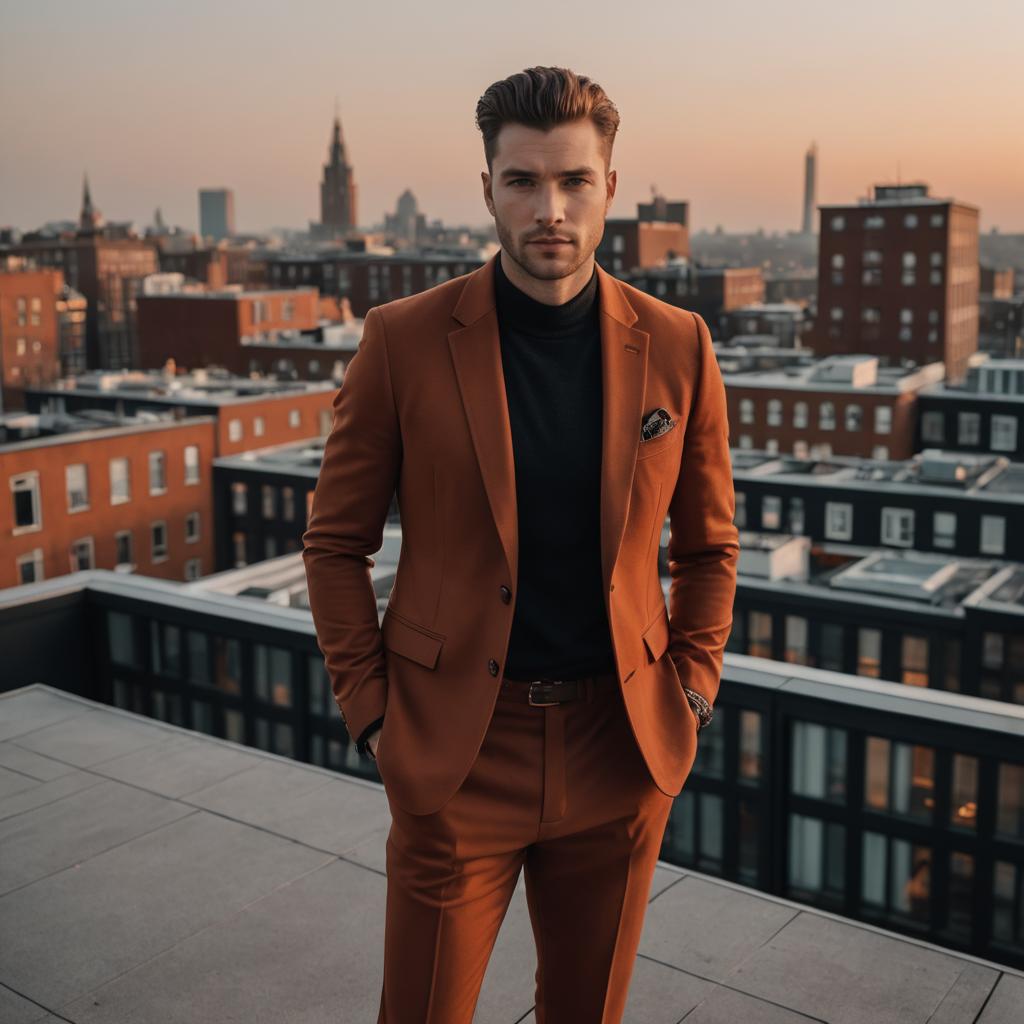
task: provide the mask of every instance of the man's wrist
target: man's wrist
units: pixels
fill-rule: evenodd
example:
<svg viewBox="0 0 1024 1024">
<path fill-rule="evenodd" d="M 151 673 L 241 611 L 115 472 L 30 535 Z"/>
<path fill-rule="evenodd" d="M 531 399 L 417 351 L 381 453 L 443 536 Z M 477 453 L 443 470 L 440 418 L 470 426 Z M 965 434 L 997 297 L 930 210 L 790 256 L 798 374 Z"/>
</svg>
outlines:
<svg viewBox="0 0 1024 1024">
<path fill-rule="evenodd" d="M 711 722 L 713 715 L 712 707 L 708 701 L 698 692 L 689 688 L 684 687 L 684 691 L 691 708 L 697 719 L 697 731 L 699 732 Z"/>
</svg>

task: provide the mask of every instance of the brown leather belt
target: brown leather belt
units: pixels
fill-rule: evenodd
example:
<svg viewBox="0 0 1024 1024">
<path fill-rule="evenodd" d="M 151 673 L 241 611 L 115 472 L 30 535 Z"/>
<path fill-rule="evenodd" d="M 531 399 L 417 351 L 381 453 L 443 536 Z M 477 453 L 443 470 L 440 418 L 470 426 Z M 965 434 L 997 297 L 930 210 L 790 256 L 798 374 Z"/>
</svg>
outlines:
<svg viewBox="0 0 1024 1024">
<path fill-rule="evenodd" d="M 547 706 L 579 699 L 591 699 L 594 693 L 611 689 L 617 686 L 617 674 L 610 672 L 567 680 L 544 679 L 526 680 L 519 680 L 503 677 L 499 695 L 534 706 Z"/>
</svg>

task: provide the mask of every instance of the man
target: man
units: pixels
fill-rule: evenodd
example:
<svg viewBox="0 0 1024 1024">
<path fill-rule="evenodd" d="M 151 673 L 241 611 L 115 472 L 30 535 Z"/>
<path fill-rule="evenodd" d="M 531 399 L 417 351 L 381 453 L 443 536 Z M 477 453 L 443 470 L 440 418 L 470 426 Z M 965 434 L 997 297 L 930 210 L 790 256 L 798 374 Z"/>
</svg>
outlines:
<svg viewBox="0 0 1024 1024">
<path fill-rule="evenodd" d="M 653 874 L 669 811 L 693 764 L 698 730 L 709 722 L 732 618 L 738 548 L 724 388 L 705 322 L 611 277 L 593 259 L 617 183 L 609 162 L 619 114 L 598 84 L 562 68 L 532 68 L 491 85 L 476 107 L 488 169 L 482 176 L 484 200 L 496 224 L 501 250 L 478 270 L 368 311 L 362 340 L 339 391 L 304 544 L 311 610 L 337 702 L 358 749 L 376 760 L 391 810 L 383 980 L 379 1024 L 470 1024 L 493 945 L 522 868 L 537 949 L 536 1018 L 542 1024 L 609 1024 L 621 1021 Z M 397 573 L 380 625 L 369 573 L 396 488 L 404 537 Z M 668 610 L 659 580 L 657 556 L 665 516 L 670 519 Z"/>
</svg>

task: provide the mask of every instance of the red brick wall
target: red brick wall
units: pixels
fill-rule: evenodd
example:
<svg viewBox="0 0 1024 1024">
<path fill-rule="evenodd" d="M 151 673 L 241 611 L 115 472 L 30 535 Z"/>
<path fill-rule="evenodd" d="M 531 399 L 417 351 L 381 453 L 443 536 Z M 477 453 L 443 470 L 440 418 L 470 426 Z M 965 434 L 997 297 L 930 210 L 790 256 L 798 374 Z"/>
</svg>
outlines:
<svg viewBox="0 0 1024 1024">
<path fill-rule="evenodd" d="M 55 438 L 48 444 L 0 448 L 0 537 L 4 538 L 0 560 L 0 588 L 18 585 L 17 558 L 37 548 L 42 549 L 45 579 L 71 572 L 70 550 L 73 540 L 92 535 L 95 568 L 113 569 L 116 563 L 116 533 L 124 529 L 133 531 L 133 556 L 138 574 L 183 581 L 186 559 L 200 557 L 203 574 L 214 569 L 214 532 L 211 467 L 215 451 L 215 421 L 204 417 L 139 431 L 100 431 L 79 440 Z M 32 471 L 38 472 L 42 528 L 16 534 L 10 478 Z M 68 512 L 65 466 L 78 463 L 87 465 L 89 508 Z M 132 500 L 117 504 L 111 502 L 110 459 L 128 457 Z M 166 492 L 149 494 L 149 452 L 160 449 L 166 453 Z M 167 522 L 167 558 L 156 562 L 151 559 L 150 523 L 159 520 Z M 199 446 L 199 484 L 185 485 L 185 446 Z M 185 515 L 200 512 L 199 541 L 185 542 Z"/>
</svg>

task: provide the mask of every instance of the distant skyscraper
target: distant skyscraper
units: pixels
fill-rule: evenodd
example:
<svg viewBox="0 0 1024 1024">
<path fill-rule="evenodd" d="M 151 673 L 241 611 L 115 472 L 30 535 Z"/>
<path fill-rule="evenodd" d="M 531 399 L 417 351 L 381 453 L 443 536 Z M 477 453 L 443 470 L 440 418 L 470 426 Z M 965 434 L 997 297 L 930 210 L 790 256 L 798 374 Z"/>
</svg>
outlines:
<svg viewBox="0 0 1024 1024">
<path fill-rule="evenodd" d="M 330 235 L 345 234 L 355 229 L 357 216 L 356 207 L 356 185 L 354 181 L 354 169 L 348 161 L 341 130 L 340 118 L 336 111 L 328 159 L 324 166 L 321 187 L 321 222 L 323 233 Z"/>
<path fill-rule="evenodd" d="M 229 189 L 200 189 L 199 194 L 200 218 L 200 234 L 205 237 L 210 236 L 216 241 L 235 235 L 233 191 Z"/>
<path fill-rule="evenodd" d="M 814 233 L 814 215 L 816 204 L 816 160 L 817 154 L 816 143 L 812 142 L 805 156 L 805 175 L 802 232 L 806 236 Z"/>
</svg>

